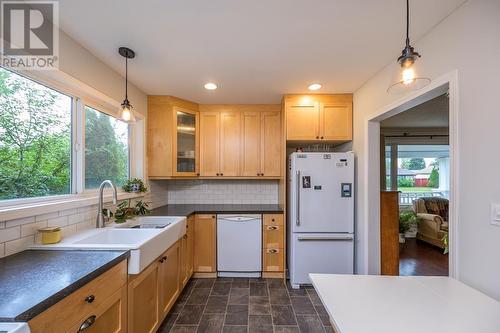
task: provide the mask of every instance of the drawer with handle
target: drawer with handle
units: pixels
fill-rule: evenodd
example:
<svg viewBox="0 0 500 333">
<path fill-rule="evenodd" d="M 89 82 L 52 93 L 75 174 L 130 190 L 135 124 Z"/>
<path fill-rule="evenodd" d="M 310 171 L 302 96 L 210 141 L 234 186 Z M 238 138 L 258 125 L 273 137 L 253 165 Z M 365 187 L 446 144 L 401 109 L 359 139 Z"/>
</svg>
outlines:
<svg viewBox="0 0 500 333">
<path fill-rule="evenodd" d="M 274 248 L 284 248 L 284 239 L 283 226 L 279 225 L 263 225 L 263 249 Z"/>
<path fill-rule="evenodd" d="M 284 262 L 283 249 L 277 248 L 269 248 L 263 250 L 263 271 L 268 272 L 282 272 L 284 269 Z"/>
<path fill-rule="evenodd" d="M 284 223 L 283 214 L 263 214 L 263 224 L 266 225 L 281 225 L 281 227 Z"/>
<path fill-rule="evenodd" d="M 83 321 L 82 316 L 94 311 L 111 297 L 117 290 L 126 285 L 127 279 L 127 261 L 124 260 L 96 278 L 72 293 L 29 321 L 30 329 L 32 333 L 45 332 L 65 332 L 71 328 L 76 322 L 81 321 L 83 326 Z M 92 318 L 88 318 L 88 320 L 84 326 L 91 326 Z"/>
<path fill-rule="evenodd" d="M 89 333 L 98 333 L 102 332 L 111 333 L 121 333 L 127 331 L 127 318 L 126 314 L 127 308 L 127 287 L 124 286 L 117 291 L 89 313 L 85 315 L 85 318 L 76 324 L 69 330 L 66 332 Z"/>
</svg>

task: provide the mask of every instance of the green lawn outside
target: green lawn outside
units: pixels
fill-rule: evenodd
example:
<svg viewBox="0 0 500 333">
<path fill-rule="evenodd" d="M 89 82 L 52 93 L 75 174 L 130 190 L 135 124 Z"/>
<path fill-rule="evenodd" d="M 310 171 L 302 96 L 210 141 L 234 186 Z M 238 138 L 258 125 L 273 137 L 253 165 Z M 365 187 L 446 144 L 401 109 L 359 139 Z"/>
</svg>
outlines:
<svg viewBox="0 0 500 333">
<path fill-rule="evenodd" d="M 435 189 L 428 187 L 398 187 L 398 191 L 405 192 L 431 192 Z"/>
</svg>

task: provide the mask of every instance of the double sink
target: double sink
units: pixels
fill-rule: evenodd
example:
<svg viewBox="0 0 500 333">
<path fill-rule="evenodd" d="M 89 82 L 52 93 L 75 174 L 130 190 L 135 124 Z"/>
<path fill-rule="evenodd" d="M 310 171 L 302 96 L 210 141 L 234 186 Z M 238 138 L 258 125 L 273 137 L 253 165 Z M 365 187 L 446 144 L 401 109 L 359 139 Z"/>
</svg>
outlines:
<svg viewBox="0 0 500 333">
<path fill-rule="evenodd" d="M 162 216 L 153 216 L 151 217 L 141 217 L 123 224 L 113 224 L 104 228 L 93 229 L 68 237 L 64 238 L 62 242 L 56 244 L 46 245 L 38 244 L 30 247 L 34 249 L 73 250 L 130 250 L 130 257 L 128 263 L 128 274 L 138 274 L 186 233 L 186 217 Z"/>
</svg>

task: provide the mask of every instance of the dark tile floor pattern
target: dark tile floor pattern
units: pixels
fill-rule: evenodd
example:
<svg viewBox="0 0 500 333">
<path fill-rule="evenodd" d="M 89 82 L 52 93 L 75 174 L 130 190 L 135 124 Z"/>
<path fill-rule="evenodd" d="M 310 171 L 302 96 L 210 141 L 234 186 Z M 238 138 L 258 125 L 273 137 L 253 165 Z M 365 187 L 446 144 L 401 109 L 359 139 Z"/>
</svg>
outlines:
<svg viewBox="0 0 500 333">
<path fill-rule="evenodd" d="M 334 332 L 329 321 L 328 315 L 313 287 L 308 287 L 297 290 L 292 289 L 289 285 L 284 285 L 280 279 L 265 279 L 220 278 L 216 279 L 192 279 L 186 287 L 176 303 L 160 327 L 158 333 L 222 332 L 227 333 L 325 333 Z"/>
</svg>

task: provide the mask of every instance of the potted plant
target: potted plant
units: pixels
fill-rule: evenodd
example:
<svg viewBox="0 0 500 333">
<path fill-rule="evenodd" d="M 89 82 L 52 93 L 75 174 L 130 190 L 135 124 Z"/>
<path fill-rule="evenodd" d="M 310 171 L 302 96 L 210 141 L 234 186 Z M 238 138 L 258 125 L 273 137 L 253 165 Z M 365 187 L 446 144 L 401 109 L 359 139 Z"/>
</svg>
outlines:
<svg viewBox="0 0 500 333">
<path fill-rule="evenodd" d="M 444 237 L 443 235 L 442 241 L 444 244 L 444 249 L 443 254 L 447 254 L 449 251 L 449 237 L 448 232 L 445 232 Z"/>
<path fill-rule="evenodd" d="M 131 193 L 143 193 L 147 191 L 148 189 L 142 180 L 137 178 L 133 178 L 126 181 L 122 188 L 125 192 Z"/>
<path fill-rule="evenodd" d="M 405 233 L 409 231 L 412 227 L 414 225 L 417 223 L 417 217 L 415 213 L 412 211 L 408 210 L 400 213 L 399 220 L 399 242 L 401 243 L 405 243 Z"/>
<path fill-rule="evenodd" d="M 135 216 L 146 215 L 150 213 L 148 204 L 142 201 L 137 202 L 134 207 L 130 207 L 130 200 L 121 201 L 117 206 L 115 213 L 114 212 L 115 223 L 122 223 L 126 222 L 126 220 L 134 218 Z"/>
</svg>

